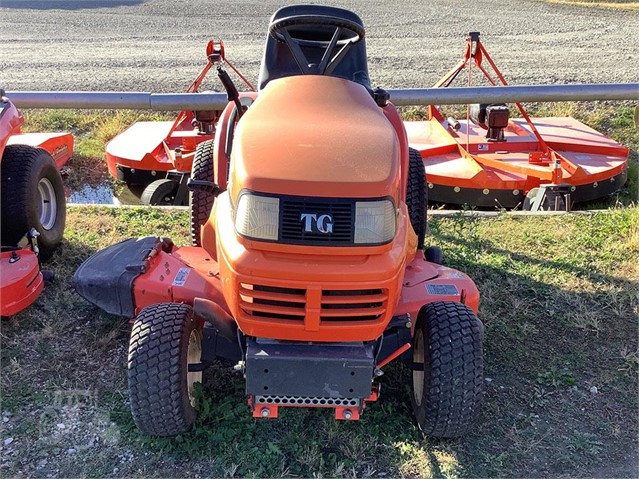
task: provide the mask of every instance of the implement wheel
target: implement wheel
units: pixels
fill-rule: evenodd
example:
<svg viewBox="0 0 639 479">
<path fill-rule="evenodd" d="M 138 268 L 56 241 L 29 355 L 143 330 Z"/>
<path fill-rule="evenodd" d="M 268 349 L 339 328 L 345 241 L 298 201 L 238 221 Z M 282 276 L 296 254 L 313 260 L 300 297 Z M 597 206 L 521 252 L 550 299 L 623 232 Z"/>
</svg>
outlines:
<svg viewBox="0 0 639 479">
<path fill-rule="evenodd" d="M 192 244 L 195 246 L 201 246 L 201 226 L 205 224 L 209 217 L 216 197 L 208 192 L 197 189 L 189 192 L 190 217 Z M 198 144 L 195 155 L 192 167 L 191 178 L 195 180 L 214 182 L 213 153 L 214 140 L 208 140 Z"/>
<path fill-rule="evenodd" d="M 420 311 L 413 341 L 413 361 L 418 365 L 423 365 L 423 371 L 413 370 L 413 390 L 412 401 L 414 413 L 420 429 L 425 435 L 437 437 L 458 437 L 468 432 L 478 418 L 483 391 L 483 360 L 482 351 L 483 325 L 468 307 L 460 303 L 450 302 L 435 302 L 427 305 Z"/>
<path fill-rule="evenodd" d="M 174 205 L 179 186 L 178 182 L 167 178 L 163 179 L 155 180 L 146 187 L 143 192 L 140 200 L 143 205 L 154 205 L 167 206 Z"/>
<path fill-rule="evenodd" d="M 417 249 L 423 249 L 426 230 L 426 211 L 427 201 L 426 178 L 425 166 L 420 153 L 416 149 L 409 148 L 409 166 L 407 190 L 406 202 L 408 209 L 411 224 L 418 238 Z"/>
<path fill-rule="evenodd" d="M 15 246 L 31 228 L 35 228 L 40 235 L 37 240 L 40 252 L 39 256 L 44 261 L 50 258 L 63 237 L 66 215 L 66 203 L 63 182 L 56 165 L 50 154 L 45 150 L 24 145 L 10 145 L 5 148 L 0 168 L 1 184 L 1 243 L 5 246 Z"/>
<path fill-rule="evenodd" d="M 201 330 L 193 320 L 193 312 L 191 306 L 175 303 L 162 303 L 145 307 L 136 318 L 130 338 L 128 365 L 128 381 L 131 410 L 135 423 L 139 429 L 148 434 L 156 436 L 174 436 L 188 431 L 196 419 L 195 400 L 193 393 L 195 382 L 202 382 L 202 372 L 188 372 L 188 364 L 197 364 L 201 362 Z"/>
</svg>

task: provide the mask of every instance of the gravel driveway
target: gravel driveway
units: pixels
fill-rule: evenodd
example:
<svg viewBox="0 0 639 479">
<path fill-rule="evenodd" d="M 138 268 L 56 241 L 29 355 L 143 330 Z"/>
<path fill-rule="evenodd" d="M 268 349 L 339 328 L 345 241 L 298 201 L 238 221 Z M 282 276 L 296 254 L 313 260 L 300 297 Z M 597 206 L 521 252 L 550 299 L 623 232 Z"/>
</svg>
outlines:
<svg viewBox="0 0 639 479">
<path fill-rule="evenodd" d="M 228 56 L 252 80 L 256 80 L 269 17 L 284 2 L 269 0 L 254 2 L 217 0 L 0 0 L 0 86 L 8 90 L 81 90 L 180 91 L 186 88 L 205 60 L 204 47 L 208 38 L 223 38 Z M 639 82 L 639 11 L 608 10 L 544 3 L 534 0 L 474 0 L 389 1 L 381 0 L 353 0 L 334 3 L 359 13 L 367 27 L 367 44 L 372 82 L 387 88 L 428 87 L 460 59 L 467 31 L 480 30 L 486 46 L 512 84 L 619 82 Z"/>
</svg>

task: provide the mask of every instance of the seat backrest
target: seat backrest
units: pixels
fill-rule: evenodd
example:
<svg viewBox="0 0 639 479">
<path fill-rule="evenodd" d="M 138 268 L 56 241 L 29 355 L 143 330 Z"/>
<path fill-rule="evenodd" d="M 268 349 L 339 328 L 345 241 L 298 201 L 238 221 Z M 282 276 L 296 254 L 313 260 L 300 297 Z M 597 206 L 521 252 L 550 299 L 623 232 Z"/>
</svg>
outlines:
<svg viewBox="0 0 639 479">
<path fill-rule="evenodd" d="M 288 46 L 284 43 L 276 40 L 268 33 L 258 83 L 260 90 L 264 88 L 268 82 L 274 79 L 302 74 Z M 331 76 L 339 77 L 359 83 L 370 89 L 370 83 L 368 73 L 365 41 L 363 37 L 359 42 L 351 46 L 349 50 L 331 74 Z M 281 8 L 275 12 L 271 19 L 271 23 L 283 18 L 299 15 L 323 15 L 347 19 L 357 23 L 363 27 L 363 22 L 355 13 L 340 8 L 316 5 L 296 5 Z M 305 29 L 304 36 L 310 39 L 320 38 L 328 43 L 330 39 L 325 28 L 321 26 L 310 26 Z M 300 46 L 310 63 L 319 63 L 324 52 L 322 48 Z"/>
</svg>

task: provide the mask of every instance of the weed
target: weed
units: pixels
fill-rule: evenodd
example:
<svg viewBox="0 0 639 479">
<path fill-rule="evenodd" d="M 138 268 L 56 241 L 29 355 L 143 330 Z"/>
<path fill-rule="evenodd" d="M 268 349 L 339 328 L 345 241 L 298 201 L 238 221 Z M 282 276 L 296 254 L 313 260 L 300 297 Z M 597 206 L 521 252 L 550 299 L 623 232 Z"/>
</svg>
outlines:
<svg viewBox="0 0 639 479">
<path fill-rule="evenodd" d="M 565 368 L 561 369 L 553 368 L 549 370 L 538 374 L 536 378 L 536 382 L 542 385 L 555 387 L 562 386 L 572 386 L 578 383 L 571 370 Z"/>
<path fill-rule="evenodd" d="M 639 372 L 639 349 L 632 351 L 627 347 L 623 347 L 620 351 L 619 356 L 622 362 L 619 370 L 627 373 L 633 375 L 637 375 Z"/>
<path fill-rule="evenodd" d="M 576 452 L 581 452 L 593 456 L 599 454 L 603 448 L 604 444 L 596 438 L 593 434 L 576 432 L 570 436 L 570 440 L 569 447 Z"/>
</svg>

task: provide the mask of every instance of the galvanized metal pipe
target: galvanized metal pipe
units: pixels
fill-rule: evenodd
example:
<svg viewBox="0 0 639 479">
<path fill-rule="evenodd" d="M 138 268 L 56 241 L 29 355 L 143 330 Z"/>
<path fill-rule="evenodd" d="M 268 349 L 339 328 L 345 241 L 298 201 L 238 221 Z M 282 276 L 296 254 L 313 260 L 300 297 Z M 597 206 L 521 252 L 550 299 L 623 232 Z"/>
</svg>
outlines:
<svg viewBox="0 0 639 479">
<path fill-rule="evenodd" d="M 6 92 L 6 96 L 19 108 L 23 109 L 34 108 L 73 109 L 121 109 L 167 111 L 196 110 L 216 110 L 223 109 L 228 102 L 226 93 L 169 93 L 171 94 L 140 92 Z"/>
<path fill-rule="evenodd" d="M 580 101 L 611 100 L 639 100 L 639 83 L 629 83 L 627 84 L 585 84 L 563 85 L 543 85 L 480 87 L 447 88 L 413 89 L 390 90 L 391 100 L 395 105 L 410 105 L 486 103 L 537 102 Z"/>
<path fill-rule="evenodd" d="M 397 89 L 388 90 L 392 102 L 399 106 L 443 104 L 530 102 L 588 101 L 605 100 L 639 100 L 639 83 L 621 84 L 530 85 L 524 86 L 474 87 L 453 88 Z M 159 111 L 202 110 L 221 109 L 228 103 L 226 93 L 155 93 L 133 92 L 7 92 L 7 96 L 20 108 L 124 109 L 152 110 Z"/>
<path fill-rule="evenodd" d="M 6 96 L 19 108 L 25 109 L 29 108 L 76 109 L 122 109 L 151 110 L 150 93 L 134 92 L 54 92 L 6 92 Z"/>
</svg>

